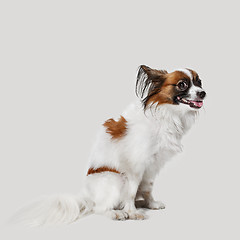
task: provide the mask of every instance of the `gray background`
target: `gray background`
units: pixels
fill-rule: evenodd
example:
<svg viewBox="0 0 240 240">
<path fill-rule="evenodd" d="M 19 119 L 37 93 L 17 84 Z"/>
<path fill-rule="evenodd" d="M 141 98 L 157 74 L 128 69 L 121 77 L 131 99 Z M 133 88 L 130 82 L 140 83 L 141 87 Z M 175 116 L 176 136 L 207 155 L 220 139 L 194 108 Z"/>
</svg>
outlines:
<svg viewBox="0 0 240 240">
<path fill-rule="evenodd" d="M 1 46 L 0 128 L 0 148 L 1 166 L 0 170 L 1 198 L 0 210 L 2 239 L 94 239 L 98 238 L 113 239 L 131 238 L 138 239 L 239 239 L 239 177 L 239 64 L 239 15 L 237 1 L 66 1 L 5 1 L 0 2 Z M 154 195 L 166 203 L 167 209 L 159 211 L 149 211 L 150 219 L 146 221 L 137 221 L 115 222 L 100 216 L 93 215 L 69 226 L 31 229 L 8 226 L 5 222 L 19 207 L 40 195 L 65 192 L 76 193 L 81 189 L 82 180 L 85 173 L 90 149 L 98 127 L 109 117 L 117 117 L 130 102 L 135 99 L 134 90 L 136 69 L 141 63 L 156 68 L 171 70 L 181 67 L 194 68 L 200 75 L 208 95 L 200 119 L 184 139 L 184 152 L 166 165 L 156 182 Z"/>
</svg>

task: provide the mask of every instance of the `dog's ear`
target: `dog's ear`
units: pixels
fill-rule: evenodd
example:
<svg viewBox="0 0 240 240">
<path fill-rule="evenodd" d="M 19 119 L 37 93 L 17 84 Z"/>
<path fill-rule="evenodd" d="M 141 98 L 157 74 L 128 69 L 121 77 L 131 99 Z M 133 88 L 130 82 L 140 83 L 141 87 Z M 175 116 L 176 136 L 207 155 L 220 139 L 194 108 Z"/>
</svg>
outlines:
<svg viewBox="0 0 240 240">
<path fill-rule="evenodd" d="M 153 69 L 145 65 L 141 65 L 139 68 L 139 70 L 143 69 L 141 70 L 143 71 L 147 74 L 150 79 L 160 78 L 159 77 L 159 76 L 163 76 L 161 75 L 169 73 L 165 70 L 159 70 Z"/>
<path fill-rule="evenodd" d="M 136 87 L 136 94 L 140 99 L 144 101 L 144 99 L 145 99 L 158 89 L 160 88 L 163 83 L 165 79 L 165 76 L 168 72 L 165 70 L 161 70 L 151 69 L 150 67 L 143 65 L 141 65 L 138 69 Z"/>
</svg>

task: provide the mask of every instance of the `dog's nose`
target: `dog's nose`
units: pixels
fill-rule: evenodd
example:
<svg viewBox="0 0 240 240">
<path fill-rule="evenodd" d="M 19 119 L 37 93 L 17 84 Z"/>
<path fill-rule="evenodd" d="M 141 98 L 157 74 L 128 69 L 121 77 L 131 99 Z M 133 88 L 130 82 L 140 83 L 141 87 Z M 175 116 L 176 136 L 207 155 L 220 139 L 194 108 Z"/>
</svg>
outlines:
<svg viewBox="0 0 240 240">
<path fill-rule="evenodd" d="M 202 92 L 197 92 L 197 96 L 201 98 L 202 99 L 204 99 L 205 95 L 206 97 L 206 92 L 204 91 L 200 91 Z"/>
</svg>

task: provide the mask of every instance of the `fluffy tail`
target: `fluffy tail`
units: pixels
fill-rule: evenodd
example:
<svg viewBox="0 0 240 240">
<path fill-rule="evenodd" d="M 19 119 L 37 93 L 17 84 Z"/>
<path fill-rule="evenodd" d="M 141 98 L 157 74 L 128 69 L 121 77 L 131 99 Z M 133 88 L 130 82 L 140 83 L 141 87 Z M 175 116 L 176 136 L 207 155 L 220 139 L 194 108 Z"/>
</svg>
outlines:
<svg viewBox="0 0 240 240">
<path fill-rule="evenodd" d="M 68 224 L 73 222 L 80 218 L 89 214 L 93 211 L 93 207 L 94 205 L 92 201 L 87 199 L 77 197 L 68 195 L 62 195 L 58 196 L 44 197 L 36 201 L 25 207 L 20 210 L 12 217 L 11 222 L 16 223 L 21 223 L 25 225 L 32 226 L 49 225 L 64 224 Z"/>
</svg>

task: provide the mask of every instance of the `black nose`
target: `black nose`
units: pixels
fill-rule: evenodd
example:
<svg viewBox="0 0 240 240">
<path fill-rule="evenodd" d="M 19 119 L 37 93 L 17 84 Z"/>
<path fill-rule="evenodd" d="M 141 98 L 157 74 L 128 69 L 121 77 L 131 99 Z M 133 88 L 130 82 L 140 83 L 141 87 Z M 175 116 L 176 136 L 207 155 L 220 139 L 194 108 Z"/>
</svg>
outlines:
<svg viewBox="0 0 240 240">
<path fill-rule="evenodd" d="M 204 91 L 200 91 L 202 92 L 197 92 L 197 96 L 201 98 L 202 99 L 204 99 L 205 95 L 206 97 L 206 92 Z"/>
</svg>

